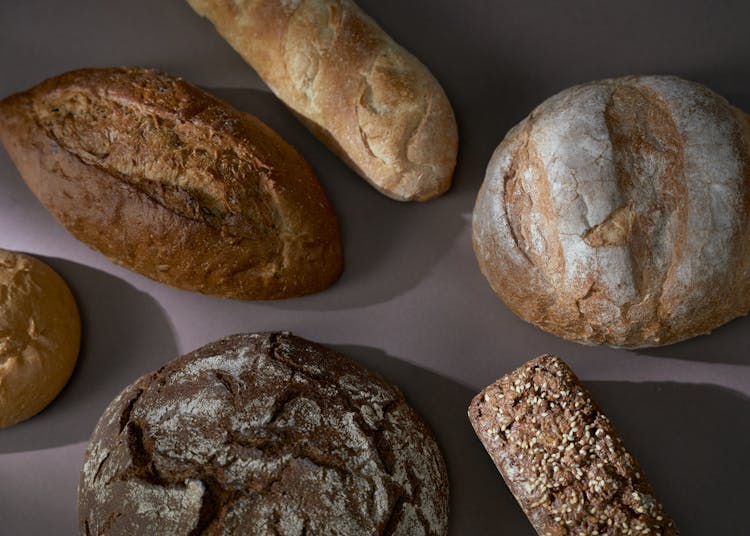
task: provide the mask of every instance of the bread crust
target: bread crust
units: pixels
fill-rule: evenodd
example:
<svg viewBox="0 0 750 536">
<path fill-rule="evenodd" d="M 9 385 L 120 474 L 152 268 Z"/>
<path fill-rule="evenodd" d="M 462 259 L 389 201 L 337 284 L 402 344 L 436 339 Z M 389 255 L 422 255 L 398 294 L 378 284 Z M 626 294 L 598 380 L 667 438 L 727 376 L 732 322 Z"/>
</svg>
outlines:
<svg viewBox="0 0 750 536">
<path fill-rule="evenodd" d="M 658 503 L 641 467 L 627 450 L 613 425 L 600 410 L 585 387 L 562 360 L 552 355 L 544 355 L 536 358 L 487 387 L 474 398 L 469 408 L 469 417 L 474 429 L 538 534 L 544 536 L 598 535 L 603 536 L 635 536 L 643 534 L 675 536 L 679 533 L 673 522 Z"/>
<path fill-rule="evenodd" d="M 79 512 L 81 535 L 157 534 L 274 535 L 326 534 L 331 536 L 412 534 L 447 535 L 448 484 L 444 461 L 429 430 L 395 387 L 346 357 L 286 332 L 233 335 L 198 349 L 137 380 L 113 401 L 101 418 L 88 447 L 79 487 Z"/>
<path fill-rule="evenodd" d="M 0 249 L 0 429 L 10 426 L 36 415 L 51 403 L 67 383 L 76 365 L 80 347 L 81 330 L 79 313 L 74 297 L 64 280 L 46 264 L 28 255 Z"/>
<path fill-rule="evenodd" d="M 746 115 L 704 86 L 669 76 L 633 76 L 584 84 L 564 91 L 543 103 L 509 133 L 492 156 L 474 211 L 473 242 L 480 268 L 495 291 L 519 317 L 561 337 L 583 343 L 635 347 L 669 344 L 708 332 L 750 310 L 750 142 Z"/>
<path fill-rule="evenodd" d="M 458 146 L 457 126 L 451 106 L 442 88 L 425 66 L 393 40 L 351 0 L 187 0 L 197 12 L 210 20 L 225 39 L 260 75 L 278 97 L 288 105 L 309 129 L 362 177 L 384 194 L 394 199 L 424 201 L 442 194 L 450 187 Z"/>
<path fill-rule="evenodd" d="M 335 214 L 309 164 L 265 124 L 177 78 L 148 69 L 114 69 L 88 69 L 66 73 L 0 102 L 0 138 L 29 187 L 44 205 L 73 235 L 119 264 L 155 280 L 180 288 L 225 297 L 248 299 L 272 299 L 292 297 L 322 290 L 334 282 L 342 270 L 340 234 Z"/>
</svg>

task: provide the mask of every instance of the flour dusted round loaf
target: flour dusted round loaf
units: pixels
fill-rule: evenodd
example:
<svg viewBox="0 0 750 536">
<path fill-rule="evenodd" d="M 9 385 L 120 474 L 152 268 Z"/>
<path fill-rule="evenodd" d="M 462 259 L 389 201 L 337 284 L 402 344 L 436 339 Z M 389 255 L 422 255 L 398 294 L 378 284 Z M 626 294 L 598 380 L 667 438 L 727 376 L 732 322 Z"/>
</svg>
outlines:
<svg viewBox="0 0 750 536">
<path fill-rule="evenodd" d="M 0 249 L 0 428 L 5 428 L 31 417 L 51 403 L 67 383 L 75 367 L 79 351 L 81 330 L 78 310 L 74 299 L 67 285 L 59 275 L 44 263 L 28 255 Z"/>
<path fill-rule="evenodd" d="M 285 332 L 229 336 L 177 359 L 126 388 L 104 412 L 88 446 L 79 489 L 80 532 L 86 536 L 149 534 L 194 535 L 443 535 L 447 533 L 447 477 L 441 454 L 428 429 L 396 388 L 344 356 Z"/>
<path fill-rule="evenodd" d="M 492 157 L 474 210 L 473 239 L 479 266 L 495 291 L 518 316 L 556 335 L 585 343 L 600 343 L 628 347 L 668 344 L 710 331 L 750 310 L 750 123 L 748 116 L 702 85 L 668 76 L 632 76 L 590 83 L 570 88 L 544 102 L 508 134 Z"/>
</svg>

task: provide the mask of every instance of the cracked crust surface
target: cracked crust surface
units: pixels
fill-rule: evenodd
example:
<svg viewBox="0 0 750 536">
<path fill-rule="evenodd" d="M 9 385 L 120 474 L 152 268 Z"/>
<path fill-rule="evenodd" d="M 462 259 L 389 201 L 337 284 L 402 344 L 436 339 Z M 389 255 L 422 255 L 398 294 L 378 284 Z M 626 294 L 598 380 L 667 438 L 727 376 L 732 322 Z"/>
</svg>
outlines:
<svg viewBox="0 0 750 536">
<path fill-rule="evenodd" d="M 564 362 L 555 356 L 543 355 L 498 380 L 476 396 L 469 407 L 469 417 L 477 434 L 535 529 L 542 536 L 569 536 L 586 535 L 633 536 L 647 534 L 654 536 L 676 536 L 678 531 L 655 497 L 642 469 L 625 447 L 615 428 L 593 401 L 588 391 Z"/>
<path fill-rule="evenodd" d="M 67 285 L 59 275 L 44 263 L 28 255 L 0 249 L 0 430 L 34 416 L 52 402 L 66 384 L 74 369 L 79 353 L 81 330 L 77 305 Z"/>
<path fill-rule="evenodd" d="M 270 535 L 447 535 L 448 484 L 444 462 L 431 433 L 396 388 L 342 355 L 284 332 L 229 336 L 175 360 L 126 388 L 104 412 L 89 444 L 79 486 L 80 527 L 82 535 L 155 534 L 216 535 L 225 534 Z"/>
<path fill-rule="evenodd" d="M 0 102 L 0 137 L 27 184 L 48 210 L 75 236 L 127 268 L 172 286 L 221 296 L 251 299 L 285 298 L 322 290 L 334 282 L 343 267 L 337 218 L 311 168 L 297 152 L 263 123 L 175 77 L 145 69 L 89 69 L 67 73 Z"/>
<path fill-rule="evenodd" d="M 426 67 L 394 41 L 351 0 L 187 0 L 197 12 L 210 20 L 221 34 L 260 75 L 278 97 L 291 108 L 308 128 L 359 174 L 385 195 L 398 200 L 428 200 L 445 192 L 450 186 L 456 160 L 458 137 L 455 117 L 444 91 Z"/>
<path fill-rule="evenodd" d="M 668 344 L 710 331 L 750 310 L 750 132 L 746 115 L 703 86 L 670 76 L 633 76 L 596 82 L 570 88 L 544 102 L 509 133 L 492 156 L 474 211 L 473 236 L 475 252 L 481 269 L 497 294 L 522 318 L 562 337 L 580 342 L 632 347 Z"/>
</svg>

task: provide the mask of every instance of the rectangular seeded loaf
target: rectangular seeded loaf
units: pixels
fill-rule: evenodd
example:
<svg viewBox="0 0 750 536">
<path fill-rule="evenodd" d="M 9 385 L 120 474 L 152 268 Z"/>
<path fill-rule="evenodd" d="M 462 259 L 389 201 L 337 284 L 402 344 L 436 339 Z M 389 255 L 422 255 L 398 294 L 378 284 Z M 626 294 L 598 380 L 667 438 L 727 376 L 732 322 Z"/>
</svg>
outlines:
<svg viewBox="0 0 750 536">
<path fill-rule="evenodd" d="M 469 417 L 477 434 L 537 532 L 543 536 L 642 535 L 674 536 L 678 534 L 676 527 L 658 502 L 638 463 L 626 449 L 614 427 L 593 401 L 588 391 L 563 361 L 551 355 L 542 355 L 498 380 L 476 396 L 469 407 Z"/>
</svg>

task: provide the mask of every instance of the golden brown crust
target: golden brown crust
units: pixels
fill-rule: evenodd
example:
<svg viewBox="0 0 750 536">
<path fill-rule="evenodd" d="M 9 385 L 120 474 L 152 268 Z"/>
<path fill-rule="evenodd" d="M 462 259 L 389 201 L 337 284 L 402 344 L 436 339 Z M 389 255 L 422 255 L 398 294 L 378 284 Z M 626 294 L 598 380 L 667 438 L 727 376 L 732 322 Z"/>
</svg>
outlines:
<svg viewBox="0 0 750 536">
<path fill-rule="evenodd" d="M 546 536 L 572 536 L 581 534 L 607 536 L 634 536 L 644 534 L 674 536 L 679 533 L 673 522 L 658 503 L 641 467 L 627 450 L 613 425 L 592 399 L 590 394 L 567 365 L 556 356 L 544 355 L 534 359 L 487 387 L 474 398 L 469 408 L 469 417 L 474 429 L 538 534 Z"/>
<path fill-rule="evenodd" d="M 78 309 L 74 298 L 64 280 L 47 265 L 32 257 L 19 253 L 0 249 L 0 429 L 7 427 L 34 416 L 52 402 L 67 383 L 75 367 L 79 351 L 81 331 Z"/>
<path fill-rule="evenodd" d="M 63 74 L 0 103 L 0 137 L 30 188 L 53 215 L 75 236 L 122 265 L 158 281 L 180 288 L 226 297 L 250 299 L 286 298 L 323 290 L 340 275 L 342 264 L 340 237 L 336 217 L 311 168 L 298 153 L 266 125 L 181 80 L 155 71 L 140 69 L 90 69 Z"/>
<path fill-rule="evenodd" d="M 359 174 L 384 194 L 398 200 L 427 200 L 442 194 L 449 188 L 456 159 L 458 139 L 457 127 L 451 106 L 441 87 L 425 66 L 391 39 L 378 25 L 350 0 L 187 0 L 196 11 L 213 22 L 219 32 L 258 72 L 271 88 L 298 116 L 308 128 Z"/>
</svg>

